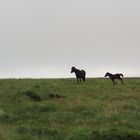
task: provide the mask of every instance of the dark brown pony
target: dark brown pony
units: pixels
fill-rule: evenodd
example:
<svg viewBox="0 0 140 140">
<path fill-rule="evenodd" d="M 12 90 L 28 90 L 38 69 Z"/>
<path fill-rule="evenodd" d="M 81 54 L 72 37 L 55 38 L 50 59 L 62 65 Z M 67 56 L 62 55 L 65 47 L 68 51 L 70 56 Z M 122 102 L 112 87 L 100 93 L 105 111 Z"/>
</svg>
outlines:
<svg viewBox="0 0 140 140">
<path fill-rule="evenodd" d="M 118 83 L 114 81 L 116 80 L 114 79 L 117 79 L 121 80 L 122 84 L 124 84 L 122 77 L 123 77 L 123 74 L 119 73 L 115 74 L 110 74 L 112 73 L 107 72 L 105 75 L 106 78 L 108 76 L 112 81 L 114 85 Z"/>
<path fill-rule="evenodd" d="M 85 80 L 86 72 L 84 70 L 80 70 L 74 67 L 71 68 L 71 73 L 73 73 L 74 72 L 76 76 L 78 84 L 80 80 L 81 83 L 81 78 L 84 82 Z"/>
</svg>

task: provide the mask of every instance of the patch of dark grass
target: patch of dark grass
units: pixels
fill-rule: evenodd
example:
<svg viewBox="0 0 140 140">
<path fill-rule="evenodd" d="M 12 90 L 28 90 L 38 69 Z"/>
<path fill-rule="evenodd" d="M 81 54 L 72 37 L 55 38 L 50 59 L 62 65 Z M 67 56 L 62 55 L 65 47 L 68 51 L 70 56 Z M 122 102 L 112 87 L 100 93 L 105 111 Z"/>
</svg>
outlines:
<svg viewBox="0 0 140 140">
<path fill-rule="evenodd" d="M 49 92 L 48 90 L 48 93 L 42 95 L 42 99 L 44 100 L 57 99 L 64 99 L 66 97 L 63 95 L 61 95 L 57 93 Z"/>
<path fill-rule="evenodd" d="M 48 97 L 51 98 L 64 98 L 66 97 L 61 95 L 55 94 L 50 93 L 49 95 L 48 93 Z"/>
<path fill-rule="evenodd" d="M 25 95 L 30 98 L 34 101 L 41 101 L 41 97 L 37 94 L 34 92 L 30 90 L 26 91 L 21 93 L 24 95 Z"/>
<path fill-rule="evenodd" d="M 5 123 L 9 121 L 10 117 L 8 114 L 4 114 L 0 116 L 0 123 Z"/>
<path fill-rule="evenodd" d="M 29 135 L 40 138 L 43 137 L 49 138 L 51 140 L 51 139 L 62 140 L 63 134 L 59 132 L 60 131 L 54 128 L 44 127 L 31 127 L 21 126 L 17 128 L 16 131 L 18 133 L 22 136 L 27 136 Z"/>
<path fill-rule="evenodd" d="M 45 106 L 42 106 L 41 105 L 40 110 L 43 114 L 43 112 L 54 112 L 58 111 L 59 107 L 55 104 L 53 103 L 49 103 Z"/>
<path fill-rule="evenodd" d="M 104 132 L 96 131 L 92 131 L 91 133 L 82 131 L 75 132 L 73 136 L 69 139 L 72 140 L 140 140 L 140 135 L 136 133 L 122 132 L 121 132 L 116 129 L 111 129 L 113 130 L 103 131 Z"/>
<path fill-rule="evenodd" d="M 33 86 L 37 89 L 41 88 L 39 87 L 41 86 L 35 85 Z"/>
<path fill-rule="evenodd" d="M 20 115 L 16 114 L 17 115 L 11 114 L 5 114 L 1 116 L 0 117 L 0 123 L 3 124 L 11 124 L 9 125 L 15 124 L 19 122 L 22 122 L 28 119 L 30 119 L 30 116 L 25 114 L 22 114 L 22 116 L 19 114 Z M 34 116 L 33 116 L 34 118 L 36 117 Z"/>
</svg>

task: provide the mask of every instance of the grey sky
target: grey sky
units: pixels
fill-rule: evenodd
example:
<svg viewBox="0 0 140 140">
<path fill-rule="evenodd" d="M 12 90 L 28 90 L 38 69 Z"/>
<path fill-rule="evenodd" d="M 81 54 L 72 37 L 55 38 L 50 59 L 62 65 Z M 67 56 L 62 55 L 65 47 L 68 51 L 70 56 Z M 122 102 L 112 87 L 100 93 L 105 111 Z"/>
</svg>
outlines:
<svg viewBox="0 0 140 140">
<path fill-rule="evenodd" d="M 139 56 L 140 48 L 140 0 L 1 0 L 0 3 L 0 77 L 4 78 L 7 77 L 71 77 L 75 76 L 69 72 L 72 65 L 78 68 L 84 68 L 87 72 L 87 76 L 91 77 L 100 76 L 100 77 L 104 76 L 105 72 L 109 71 L 113 73 L 120 72 L 127 76 L 140 76 L 140 54 Z"/>
</svg>

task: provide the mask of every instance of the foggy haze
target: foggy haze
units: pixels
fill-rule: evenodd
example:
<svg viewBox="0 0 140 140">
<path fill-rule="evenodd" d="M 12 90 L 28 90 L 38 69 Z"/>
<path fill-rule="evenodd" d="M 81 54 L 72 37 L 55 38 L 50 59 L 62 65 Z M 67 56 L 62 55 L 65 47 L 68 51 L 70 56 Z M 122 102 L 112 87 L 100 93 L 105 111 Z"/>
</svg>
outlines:
<svg viewBox="0 0 140 140">
<path fill-rule="evenodd" d="M 63 0 L 26 0 L 22 1 L 16 0 L 6 0 L 0 2 L 0 74 L 0 78 L 24 78 L 33 78 L 74 77 L 74 74 L 70 74 L 71 67 L 74 66 L 80 69 L 85 69 L 88 77 L 103 77 L 107 71 L 114 73 L 120 72 L 124 74 L 124 76 L 140 76 L 140 54 L 139 56 L 140 48 L 140 0 L 116 0 L 118 1 L 110 0 L 73 0 L 69 1 Z"/>
</svg>

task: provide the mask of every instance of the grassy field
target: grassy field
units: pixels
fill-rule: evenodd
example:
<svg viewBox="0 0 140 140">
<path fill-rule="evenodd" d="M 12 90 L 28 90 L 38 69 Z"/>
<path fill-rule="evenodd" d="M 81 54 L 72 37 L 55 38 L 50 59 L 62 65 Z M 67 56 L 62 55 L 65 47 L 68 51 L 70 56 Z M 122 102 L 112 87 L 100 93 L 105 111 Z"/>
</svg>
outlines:
<svg viewBox="0 0 140 140">
<path fill-rule="evenodd" d="M 114 86 L 110 79 L 96 79 L 92 78 L 94 79 L 89 79 L 84 83 L 78 85 L 75 79 L 16 79 L 10 79 L 0 80 L 0 140 L 140 140 L 140 79 L 124 79 L 125 85 L 123 86 L 118 80 L 118 85 Z"/>
</svg>

